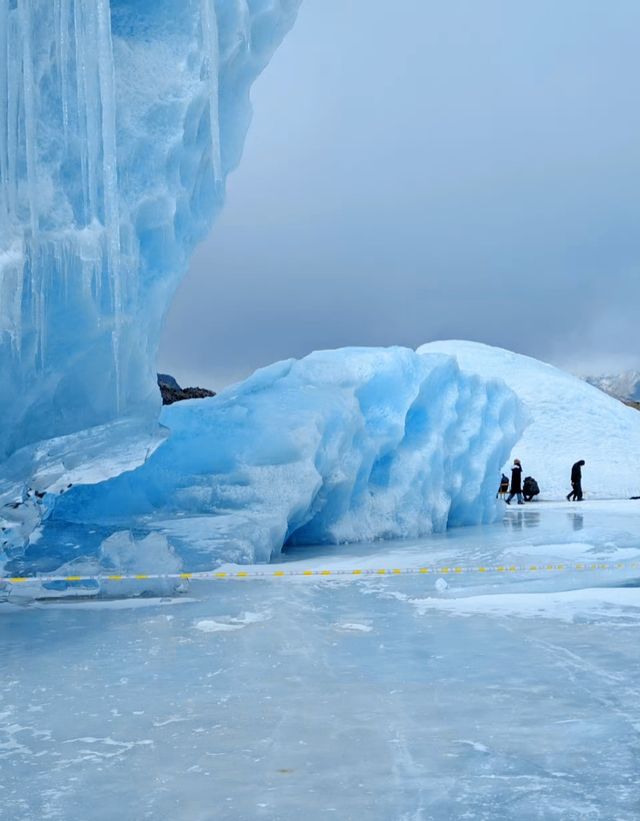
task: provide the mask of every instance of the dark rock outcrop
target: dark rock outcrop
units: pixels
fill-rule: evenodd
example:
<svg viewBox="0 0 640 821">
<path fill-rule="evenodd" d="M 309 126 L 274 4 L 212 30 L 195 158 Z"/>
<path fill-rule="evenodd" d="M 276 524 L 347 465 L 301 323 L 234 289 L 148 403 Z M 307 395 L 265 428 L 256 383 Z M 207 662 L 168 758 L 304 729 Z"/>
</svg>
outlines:
<svg viewBox="0 0 640 821">
<path fill-rule="evenodd" d="M 163 386 L 177 390 L 182 390 L 176 379 L 171 375 L 162 373 L 158 373 L 157 376 L 158 385 L 161 387 Z"/>
<path fill-rule="evenodd" d="M 163 405 L 169 405 L 175 402 L 189 399 L 210 397 L 215 396 L 215 392 L 199 387 L 190 387 L 182 388 L 175 379 L 175 378 L 167 374 L 157 374 L 158 383 L 162 397 L 162 401 Z"/>
</svg>

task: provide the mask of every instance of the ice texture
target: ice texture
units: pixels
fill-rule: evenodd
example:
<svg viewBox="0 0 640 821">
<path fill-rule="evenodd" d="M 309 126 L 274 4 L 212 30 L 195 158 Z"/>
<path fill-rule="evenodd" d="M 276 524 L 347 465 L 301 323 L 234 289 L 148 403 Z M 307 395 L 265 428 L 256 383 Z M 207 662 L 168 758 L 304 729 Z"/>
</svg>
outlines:
<svg viewBox="0 0 640 821">
<path fill-rule="evenodd" d="M 280 569 L 318 568 L 497 565 L 538 566 L 534 573 L 449 573 L 447 590 L 439 592 L 436 574 L 343 577 L 339 582 L 320 578 L 192 582 L 188 596 L 18 605 L 0 605 L 2 675 L 0 679 L 1 821 L 110 821 L 114 818 L 235 821 L 254 818 L 293 821 L 335 821 L 440 821 L 465 818 L 480 821 L 637 821 L 640 802 L 638 681 L 640 612 L 638 502 L 586 502 L 577 510 L 561 502 L 507 509 L 504 522 L 396 544 L 291 549 Z M 547 572 L 547 561 L 566 564 L 566 572 Z M 627 569 L 600 571 L 601 562 Z M 572 563 L 581 562 L 586 569 L 572 572 Z"/>
<path fill-rule="evenodd" d="M 443 356 L 420 356 L 406 348 L 356 348 L 314 353 L 301 360 L 286 360 L 256 372 L 252 377 L 212 398 L 166 406 L 161 419 L 172 433 L 143 466 L 102 485 L 74 489 L 59 501 L 54 520 L 160 530 L 184 557 L 188 550 L 200 551 L 201 567 L 221 561 L 267 561 L 287 544 L 332 543 L 422 536 L 454 526 L 492 522 L 496 515 L 495 493 L 499 470 L 520 435 L 525 421 L 520 403 L 509 389 L 499 382 L 462 374 L 454 358 Z"/>
<path fill-rule="evenodd" d="M 249 88 L 292 23 L 300 0 L 0 0 L 0 386 L 0 461 L 23 446 L 124 418 L 154 424 L 161 406 L 155 378 L 155 356 L 163 316 L 196 242 L 204 236 L 223 201 L 225 177 L 238 162 L 250 116 Z"/>
<path fill-rule="evenodd" d="M 499 348 L 468 341 L 434 341 L 420 347 L 418 353 L 441 353 L 455 356 L 464 372 L 501 379 L 518 395 L 528 410 L 531 422 L 510 456 L 521 458 L 524 474 L 535 477 L 541 489 L 541 498 L 562 499 L 571 490 L 570 479 L 571 467 L 577 460 L 584 459 L 583 488 L 587 497 L 617 499 L 640 495 L 640 413 L 574 376 L 541 361 Z"/>
</svg>

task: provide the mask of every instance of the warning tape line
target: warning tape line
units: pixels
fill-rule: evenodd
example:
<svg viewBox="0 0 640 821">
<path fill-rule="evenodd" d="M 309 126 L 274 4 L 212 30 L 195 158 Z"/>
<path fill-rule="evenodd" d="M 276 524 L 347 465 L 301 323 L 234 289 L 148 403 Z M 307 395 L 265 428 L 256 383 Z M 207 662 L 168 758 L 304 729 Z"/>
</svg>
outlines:
<svg viewBox="0 0 640 821">
<path fill-rule="evenodd" d="M 94 582 L 98 583 L 152 580 L 168 581 L 272 579 L 296 577 L 331 578 L 339 577 L 419 575 L 478 574 L 514 574 L 550 572 L 601 571 L 640 569 L 640 562 L 624 563 L 533 564 L 526 566 L 507 565 L 466 567 L 454 566 L 401 568 L 345 569 L 319 569 L 211 571 L 203 571 L 162 574 L 141 574 L 77 575 L 60 576 L 50 575 L 0 577 L 0 584 L 16 585 L 30 583 L 79 583 Z"/>
</svg>

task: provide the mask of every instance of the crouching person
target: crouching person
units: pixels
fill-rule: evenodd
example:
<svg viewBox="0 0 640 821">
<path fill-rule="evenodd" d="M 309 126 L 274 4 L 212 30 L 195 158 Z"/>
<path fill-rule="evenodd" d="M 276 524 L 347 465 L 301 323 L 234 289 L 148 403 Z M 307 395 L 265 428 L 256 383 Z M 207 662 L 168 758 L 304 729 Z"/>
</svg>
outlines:
<svg viewBox="0 0 640 821">
<path fill-rule="evenodd" d="M 537 481 L 533 477 L 529 476 L 525 477 L 522 488 L 523 496 L 525 502 L 530 502 L 536 496 L 540 493 L 539 487 Z"/>
</svg>

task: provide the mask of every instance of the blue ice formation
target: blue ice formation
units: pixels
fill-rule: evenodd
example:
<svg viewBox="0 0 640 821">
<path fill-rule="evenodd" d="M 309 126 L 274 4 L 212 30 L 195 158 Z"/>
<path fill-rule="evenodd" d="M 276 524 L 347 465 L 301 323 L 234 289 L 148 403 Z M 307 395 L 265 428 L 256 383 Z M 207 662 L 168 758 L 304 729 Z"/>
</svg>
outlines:
<svg viewBox="0 0 640 821">
<path fill-rule="evenodd" d="M 0 0 L 0 419 L 0 462 L 24 445 L 132 418 L 135 439 L 143 422 L 153 426 L 160 411 L 154 360 L 162 319 L 195 244 L 204 236 L 223 201 L 225 178 L 239 160 L 250 115 L 249 88 L 292 23 L 300 0 Z M 122 437 L 122 425 L 111 440 Z"/>
<path fill-rule="evenodd" d="M 256 372 L 252 377 L 212 398 L 179 403 L 164 408 L 161 421 L 170 428 L 170 436 L 141 467 L 102 484 L 70 490 L 57 504 L 51 523 L 91 523 L 91 527 L 161 533 L 178 554 L 189 557 L 190 566 L 210 567 L 222 561 L 268 561 L 285 544 L 328 543 L 422 536 L 454 526 L 491 522 L 496 516 L 495 490 L 502 466 L 524 426 L 522 405 L 503 383 L 461 373 L 455 358 L 441 355 L 421 356 L 406 348 L 356 348 L 314 353 L 301 360 L 286 360 Z"/>
</svg>

